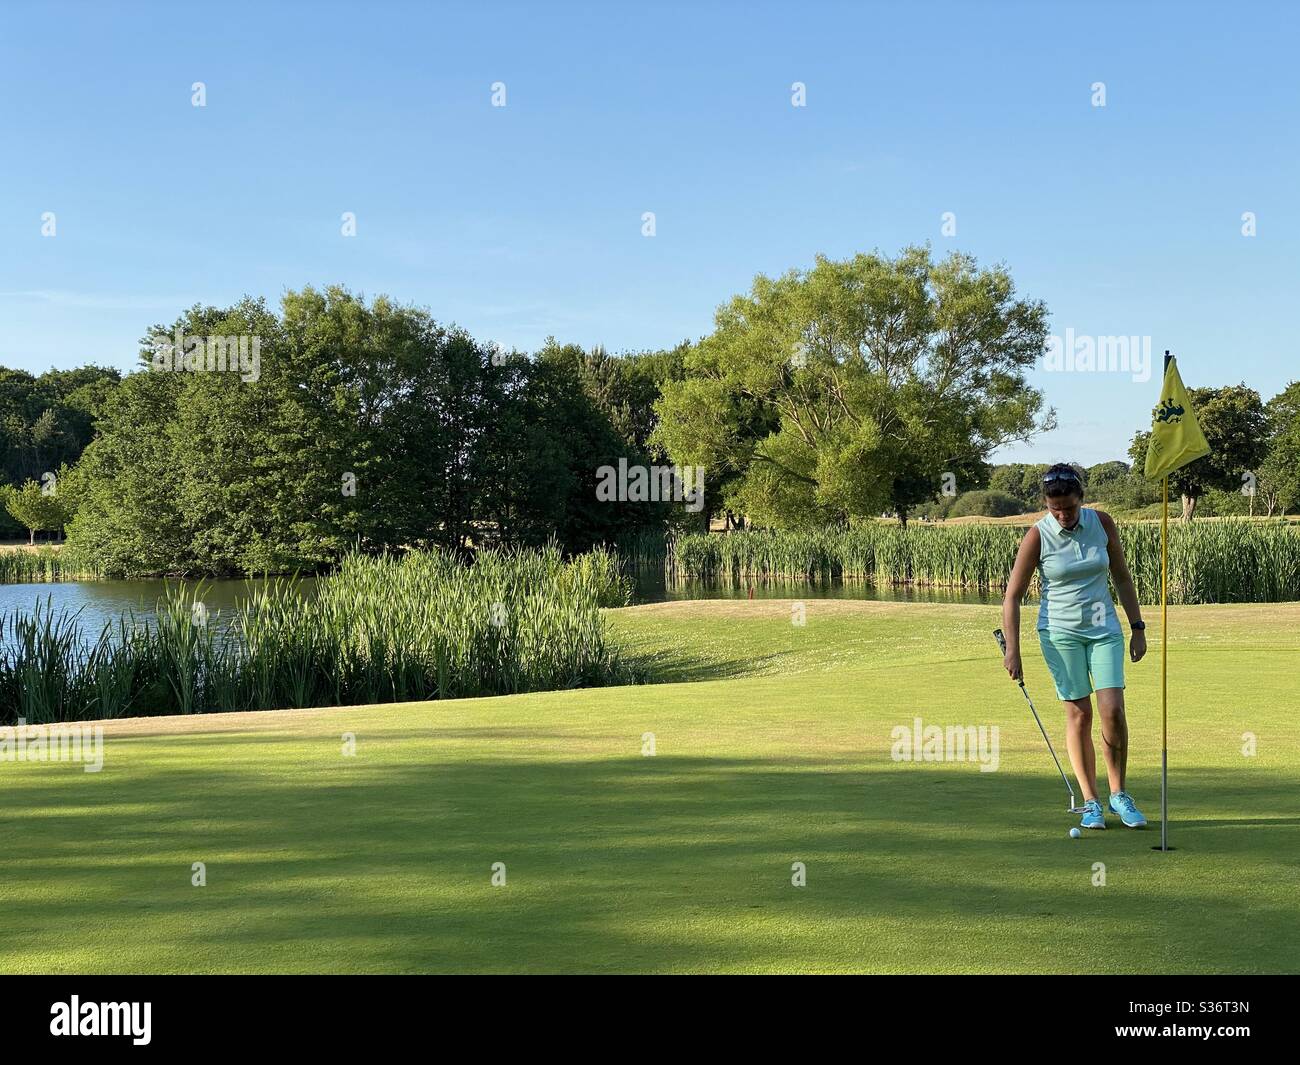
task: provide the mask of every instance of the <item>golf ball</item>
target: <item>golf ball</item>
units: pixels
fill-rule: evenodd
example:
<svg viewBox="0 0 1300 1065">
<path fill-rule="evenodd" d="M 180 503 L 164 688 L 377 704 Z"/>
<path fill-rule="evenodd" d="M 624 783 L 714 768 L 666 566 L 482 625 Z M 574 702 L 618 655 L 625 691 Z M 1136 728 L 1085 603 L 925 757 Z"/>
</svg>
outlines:
<svg viewBox="0 0 1300 1065">
<path fill-rule="evenodd" d="M 1075 839 L 1080 838 L 1081 832 L 1078 827 L 1074 827 L 1069 830 L 1070 837 Z"/>
</svg>

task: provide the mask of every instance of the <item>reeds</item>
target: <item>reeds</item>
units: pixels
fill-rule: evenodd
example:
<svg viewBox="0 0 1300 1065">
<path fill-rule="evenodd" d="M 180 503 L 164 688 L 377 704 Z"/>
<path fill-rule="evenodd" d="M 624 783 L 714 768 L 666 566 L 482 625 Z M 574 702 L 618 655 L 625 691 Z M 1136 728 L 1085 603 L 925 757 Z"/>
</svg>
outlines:
<svg viewBox="0 0 1300 1065">
<path fill-rule="evenodd" d="M 292 579 L 277 579 L 252 592 L 228 618 L 202 610 L 204 585 L 173 585 L 147 625 L 130 616 L 109 624 L 94 638 L 82 630 L 78 613 L 54 612 L 48 601 L 31 613 L 16 612 L 0 618 L 0 723 L 23 717 L 31 724 L 144 714 L 176 714 L 450 698 L 617 683 L 634 679 L 608 643 L 601 607 L 626 604 L 630 593 L 613 554 L 601 550 L 566 561 L 552 546 L 542 551 L 483 552 L 469 567 L 443 553 L 412 553 L 403 557 L 351 555 L 309 595 Z"/>
<path fill-rule="evenodd" d="M 0 549 L 0 583 L 27 583 L 95 578 L 101 575 L 97 568 L 61 551 L 46 546 L 35 550 L 16 548 Z"/>
<path fill-rule="evenodd" d="M 679 536 L 667 547 L 672 569 L 681 578 L 699 580 L 825 580 L 862 579 L 877 584 L 907 584 L 987 590 L 1004 588 L 1025 528 L 991 524 L 936 525 L 873 523 L 847 529 L 810 532 L 750 531 Z M 1288 522 L 1229 519 L 1214 522 L 1170 523 L 1169 598 L 1170 603 L 1276 602 L 1300 599 L 1300 528 Z M 1140 600 L 1149 604 L 1160 599 L 1160 525 L 1149 523 L 1119 523 L 1120 537 Z"/>
</svg>

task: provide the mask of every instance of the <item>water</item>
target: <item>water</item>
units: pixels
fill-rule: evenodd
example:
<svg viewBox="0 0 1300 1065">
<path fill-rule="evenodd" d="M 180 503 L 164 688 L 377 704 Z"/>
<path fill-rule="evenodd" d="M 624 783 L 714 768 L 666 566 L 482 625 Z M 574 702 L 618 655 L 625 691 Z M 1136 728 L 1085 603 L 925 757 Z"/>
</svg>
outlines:
<svg viewBox="0 0 1300 1065">
<path fill-rule="evenodd" d="M 635 604 L 689 600 L 781 599 L 827 599 L 948 603 L 1001 604 L 1001 592 L 980 592 L 968 589 L 893 585 L 876 586 L 864 581 L 771 581 L 747 583 L 727 580 L 715 582 L 690 581 L 666 582 L 662 576 L 641 576 L 635 583 L 633 600 Z"/>
<path fill-rule="evenodd" d="M 183 582 L 158 580 L 90 580 L 79 581 L 0 584 L 0 615 L 9 616 L 15 609 L 29 614 L 37 605 L 49 601 L 54 613 L 80 611 L 79 623 L 84 634 L 92 639 L 98 636 L 105 624 L 132 613 L 138 621 L 153 619 L 157 601 L 164 597 L 167 588 Z M 262 579 L 205 580 L 202 599 L 211 619 L 223 627 L 233 615 L 236 602 L 244 600 L 266 581 Z M 300 584 L 308 594 L 315 585 L 315 578 L 304 578 Z"/>
<path fill-rule="evenodd" d="M 29 614 L 39 603 L 50 602 L 54 613 L 80 611 L 79 621 L 83 634 L 92 640 L 99 635 L 105 624 L 131 614 L 141 623 L 153 619 L 156 604 L 177 581 L 151 580 L 92 580 L 80 581 L 0 584 L 0 615 L 8 616 L 16 609 Z M 995 604 L 1001 602 L 1001 594 L 954 589 L 895 586 L 876 587 L 863 581 L 821 582 L 771 581 L 752 584 L 752 599 L 828 599 Z M 751 585 L 737 582 L 667 582 L 661 576 L 643 576 L 635 582 L 633 602 L 637 604 L 681 600 L 730 600 L 751 598 Z M 205 581 L 204 603 L 208 609 L 210 621 L 223 630 L 234 614 L 234 608 L 266 581 L 237 579 Z M 305 577 L 300 583 L 305 595 L 312 593 L 317 579 Z M 0 638 L 0 646 L 8 639 L 7 630 Z"/>
</svg>

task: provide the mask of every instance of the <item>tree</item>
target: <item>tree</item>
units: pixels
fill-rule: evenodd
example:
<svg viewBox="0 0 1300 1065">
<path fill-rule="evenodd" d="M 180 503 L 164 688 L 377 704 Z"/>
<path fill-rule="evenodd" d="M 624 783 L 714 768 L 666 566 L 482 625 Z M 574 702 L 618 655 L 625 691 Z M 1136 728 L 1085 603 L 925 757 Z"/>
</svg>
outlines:
<svg viewBox="0 0 1300 1065">
<path fill-rule="evenodd" d="M 568 550 L 585 550 L 595 544 L 613 542 L 623 533 L 648 524 L 663 524 L 669 504 L 600 498 L 597 493 L 598 472 L 603 467 L 617 468 L 620 458 L 630 465 L 650 465 L 650 457 L 617 429 L 592 394 L 588 377 L 589 357 L 577 345 L 561 345 L 551 337 L 532 361 L 518 360 L 518 382 L 494 401 L 493 432 L 485 443 L 480 511 L 498 531 L 497 540 L 534 546 L 556 537 Z"/>
<path fill-rule="evenodd" d="M 1087 468 L 1085 480 L 1089 497 L 1095 500 L 1108 500 L 1123 494 L 1125 485 L 1130 472 L 1130 467 L 1122 461 L 1108 461 Z"/>
<path fill-rule="evenodd" d="M 29 530 L 29 543 L 34 544 L 36 531 L 56 532 L 62 528 L 68 518 L 56 491 L 51 490 L 51 482 L 47 481 L 44 485 L 35 481 L 27 481 L 21 487 L 3 486 L 3 500 L 6 511 Z"/>
<path fill-rule="evenodd" d="M 998 490 L 975 490 L 958 496 L 947 513 L 948 517 L 974 516 L 1001 517 L 1015 515 L 1023 512 L 1024 506 L 1023 501 Z"/>
<path fill-rule="evenodd" d="M 87 366 L 69 370 L 52 370 L 38 376 L 22 371 L 0 367 L 0 483 L 17 487 L 30 479 L 45 483 L 46 475 L 67 464 L 74 464 L 94 435 L 94 423 L 103 400 L 121 380 L 117 370 Z M 0 507 L 0 536 L 16 535 L 21 527 Z"/>
<path fill-rule="evenodd" d="M 286 293 L 279 317 L 260 300 L 246 299 L 229 308 L 193 306 L 170 326 L 156 325 L 142 341 L 141 366 L 107 397 L 98 421 L 99 434 L 77 466 L 77 512 L 69 530 L 70 548 L 111 574 L 199 573 L 217 575 L 318 569 L 353 547 L 375 552 L 433 546 L 466 552 L 485 545 L 537 544 L 553 537 L 573 551 L 613 538 L 628 522 L 647 520 L 647 511 L 597 504 L 594 485 L 596 466 L 629 455 L 623 441 L 583 388 L 580 350 L 551 344 L 537 359 L 501 354 L 457 328 L 440 326 L 426 311 L 333 288 Z M 177 371 L 166 347 L 179 334 L 221 346 L 233 337 L 259 341 L 260 365 L 248 374 L 185 364 Z"/>
<path fill-rule="evenodd" d="M 936 264 L 926 248 L 908 248 L 893 260 L 873 253 L 838 262 L 819 256 L 812 270 L 756 279 L 749 295 L 735 297 L 716 312 L 714 332 L 686 351 L 684 379 L 665 381 L 654 437 L 679 464 L 704 465 L 711 503 L 778 526 L 838 524 L 888 510 L 905 520 L 909 512 L 954 481 L 961 490 L 987 483 L 987 457 L 996 447 L 1052 427 L 1055 417 L 1024 377 L 1044 348 L 1046 312 L 1041 303 L 1017 299 L 1010 276 L 1000 267 L 980 271 L 972 258 L 955 254 Z"/>
<path fill-rule="evenodd" d="M 995 467 L 991 472 L 988 484 L 990 490 L 1004 493 L 1022 502 L 1025 509 L 1031 510 L 1039 508 L 1042 491 L 1042 477 L 1050 464 L 1030 464 L 1012 463 Z"/>
<path fill-rule="evenodd" d="M 612 356 L 599 346 L 581 359 L 582 381 L 593 401 L 631 451 L 652 457 L 654 461 L 663 461 L 668 457 L 651 442 L 657 423 L 655 405 L 666 381 L 682 379 L 684 358 L 690 346 L 689 341 L 669 350 Z"/>
<path fill-rule="evenodd" d="M 1188 394 L 1211 452 L 1168 475 L 1170 491 L 1181 495 L 1183 521 L 1192 521 L 1198 500 L 1211 488 L 1227 491 L 1240 491 L 1246 475 L 1258 470 L 1268 451 L 1268 420 L 1258 392 L 1243 385 L 1218 388 L 1188 388 Z M 1128 453 L 1136 470 L 1144 469 L 1150 431 L 1139 431 L 1134 437 Z"/>
<path fill-rule="evenodd" d="M 1258 471 L 1257 494 L 1261 496 L 1270 517 L 1276 507 L 1284 513 L 1290 508 L 1300 505 L 1300 382 L 1291 382 L 1284 390 L 1268 402 L 1266 409 L 1269 422 L 1268 452 Z"/>
<path fill-rule="evenodd" d="M 23 371 L 0 368 L 0 467 L 4 483 L 16 485 L 76 461 L 93 436 L 94 419 L 104 400 L 121 379 L 117 370 L 86 366 L 71 370 L 52 370 L 37 377 Z"/>
</svg>

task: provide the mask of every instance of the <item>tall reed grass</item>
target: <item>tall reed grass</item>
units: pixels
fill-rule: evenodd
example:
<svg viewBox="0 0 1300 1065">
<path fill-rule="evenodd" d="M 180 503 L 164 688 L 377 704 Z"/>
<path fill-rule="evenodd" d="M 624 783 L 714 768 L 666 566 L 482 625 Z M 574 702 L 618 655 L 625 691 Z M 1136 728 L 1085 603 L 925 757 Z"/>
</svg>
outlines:
<svg viewBox="0 0 1300 1065">
<path fill-rule="evenodd" d="M 677 537 L 666 548 L 668 563 L 679 577 L 698 580 L 824 580 L 861 579 L 878 584 L 907 584 L 987 590 L 1004 588 L 1025 528 L 990 524 L 933 525 L 872 523 L 848 529 L 809 532 L 747 531 L 724 534 L 693 534 Z M 1300 599 L 1300 528 L 1288 522 L 1228 519 L 1212 522 L 1170 523 L 1169 602 L 1174 603 L 1274 602 Z M 1119 523 L 1120 537 L 1139 598 L 1148 604 L 1160 600 L 1160 525 L 1147 523 Z"/>
<path fill-rule="evenodd" d="M 62 551 L 46 546 L 32 550 L 13 548 L 0 548 L 0 583 L 25 583 L 98 578 L 101 574 L 98 568 Z"/>
<path fill-rule="evenodd" d="M 78 613 L 54 612 L 48 600 L 29 613 L 18 611 L 0 617 L 0 722 L 23 717 L 30 723 L 150 715 L 355 704 L 499 694 L 618 683 L 636 679 L 611 648 L 600 608 L 627 604 L 630 592 L 613 553 L 598 551 L 566 561 L 554 547 L 539 551 L 483 552 L 468 566 L 443 553 L 412 553 L 400 558 L 351 555 L 307 597 L 292 579 L 271 580 L 238 604 L 231 618 L 203 614 L 203 585 L 172 585 L 148 625 L 126 616 L 93 635 L 84 631 Z"/>
</svg>

